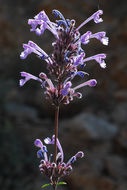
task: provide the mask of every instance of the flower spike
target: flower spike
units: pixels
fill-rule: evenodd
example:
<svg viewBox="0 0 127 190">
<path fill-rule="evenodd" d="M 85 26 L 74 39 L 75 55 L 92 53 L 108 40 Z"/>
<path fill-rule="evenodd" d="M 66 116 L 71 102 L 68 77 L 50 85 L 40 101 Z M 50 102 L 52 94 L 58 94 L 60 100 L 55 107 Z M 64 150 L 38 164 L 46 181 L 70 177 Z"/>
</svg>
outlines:
<svg viewBox="0 0 127 190">
<path fill-rule="evenodd" d="M 109 40 L 107 36 L 105 31 L 98 32 L 93 34 L 91 31 L 86 31 L 82 36 L 79 31 L 86 23 L 92 20 L 96 23 L 100 23 L 104 20 L 100 16 L 104 13 L 100 9 L 87 19 L 79 26 L 75 29 L 75 20 L 65 19 L 61 12 L 57 10 L 53 10 L 53 14 L 59 19 L 54 22 L 51 21 L 46 14 L 45 11 L 42 11 L 36 15 L 33 19 L 29 19 L 28 23 L 31 27 L 30 31 L 33 32 L 39 36 L 43 34 L 45 30 L 49 30 L 54 36 L 55 40 L 52 44 L 53 48 L 53 52 L 49 55 L 37 45 L 37 44 L 30 40 L 27 44 L 23 44 L 24 50 L 21 52 L 20 57 L 22 59 L 26 59 L 28 55 L 32 53 L 36 54 L 41 61 L 45 60 L 47 62 L 46 66 L 47 66 L 48 73 L 40 72 L 39 77 L 33 75 L 26 72 L 21 72 L 21 77 L 24 77 L 20 81 L 20 86 L 22 86 L 31 79 L 41 82 L 41 87 L 45 88 L 44 94 L 46 95 L 46 99 L 49 100 L 57 109 L 62 104 L 69 104 L 76 97 L 81 100 L 83 94 L 77 91 L 77 90 L 85 86 L 94 87 L 97 83 L 96 79 L 89 79 L 82 82 L 78 85 L 74 86 L 72 81 L 77 75 L 81 77 L 81 80 L 84 80 L 85 76 L 90 74 L 82 70 L 88 61 L 95 60 L 102 68 L 106 68 L 105 57 L 106 59 L 106 54 L 102 53 L 97 54 L 90 57 L 86 57 L 86 52 L 82 48 L 82 44 L 85 45 L 89 43 L 92 38 L 99 40 L 103 45 L 108 45 Z M 72 170 L 72 165 L 78 158 L 82 158 L 85 154 L 81 151 L 77 152 L 78 153 L 71 157 L 67 163 L 64 162 L 64 155 L 62 147 L 58 138 L 57 137 L 57 131 L 55 129 L 55 134 L 50 138 L 48 137 L 44 139 L 45 144 L 49 145 L 51 144 L 55 145 L 55 154 L 48 154 L 47 146 L 44 145 L 40 139 L 36 139 L 34 143 L 37 148 L 40 148 L 37 152 L 37 157 L 41 159 L 39 167 L 41 173 L 42 173 L 49 177 L 50 183 L 55 188 L 60 178 L 69 174 Z M 58 116 L 58 109 L 55 114 Z M 57 129 L 58 122 L 56 122 L 56 129 Z M 57 153 L 57 149 L 59 150 Z"/>
<path fill-rule="evenodd" d="M 39 78 L 24 72 L 20 75 L 26 78 L 20 80 L 20 86 L 23 86 L 28 80 L 33 79 L 41 82 L 41 86 L 45 88 L 44 94 L 46 95 L 46 99 L 50 100 L 53 105 L 57 106 L 61 104 L 69 104 L 73 99 L 73 97 L 81 98 L 82 96 L 81 92 L 76 92 L 75 90 L 82 87 L 87 86 L 85 85 L 92 87 L 96 85 L 96 80 L 92 79 L 82 83 L 76 87 L 73 87 L 72 81 L 78 74 L 82 79 L 86 75 L 90 75 L 86 72 L 79 69 L 84 69 L 84 67 L 88 61 L 94 60 L 99 64 L 101 68 L 106 68 L 105 57 L 106 59 L 106 54 L 102 53 L 89 57 L 85 57 L 86 53 L 81 46 L 83 44 L 85 45 L 89 43 L 90 39 L 95 38 L 100 41 L 103 45 L 108 45 L 108 38 L 105 31 L 94 33 L 94 34 L 90 31 L 88 31 L 82 35 L 80 34 L 79 29 L 87 23 L 93 19 L 95 23 L 99 23 L 103 21 L 101 17 L 104 11 L 99 10 L 82 23 L 76 30 L 75 27 L 75 20 L 66 19 L 61 12 L 57 10 L 52 10 L 53 13 L 58 20 L 58 16 L 61 19 L 54 22 L 50 21 L 44 10 L 36 15 L 33 19 L 28 19 L 28 24 L 32 27 L 31 31 L 35 31 L 36 35 L 42 35 L 46 28 L 53 33 L 55 37 L 55 41 L 52 44 L 53 48 L 53 52 L 50 56 L 35 43 L 33 41 L 29 41 L 28 44 L 23 44 L 24 51 L 20 54 L 20 58 L 23 59 L 27 58 L 28 55 L 32 53 L 36 54 L 41 60 L 45 60 L 47 62 L 48 76 L 42 72 L 39 74 Z"/>
<path fill-rule="evenodd" d="M 62 147 L 58 139 L 57 140 L 57 145 L 60 152 L 57 155 L 57 161 L 55 164 L 50 157 L 45 159 L 45 155 L 44 154 L 46 153 L 47 156 L 47 150 L 46 148 L 46 152 L 44 151 L 45 147 L 41 142 L 39 139 L 36 139 L 34 144 L 38 147 L 42 149 L 37 152 L 37 157 L 40 158 L 41 158 L 40 164 L 39 166 L 40 172 L 46 175 L 50 178 L 51 182 L 52 185 L 56 183 L 57 183 L 58 179 L 71 173 L 72 169 L 72 167 L 71 165 L 75 162 L 77 158 L 82 158 L 84 155 L 84 153 L 80 151 L 72 157 L 71 157 L 67 163 L 64 162 L 64 155 Z M 55 140 L 55 136 L 53 134 L 52 139 L 48 137 L 44 139 L 44 142 L 49 145 L 52 144 L 54 144 Z M 43 158 L 44 157 L 44 160 Z"/>
</svg>

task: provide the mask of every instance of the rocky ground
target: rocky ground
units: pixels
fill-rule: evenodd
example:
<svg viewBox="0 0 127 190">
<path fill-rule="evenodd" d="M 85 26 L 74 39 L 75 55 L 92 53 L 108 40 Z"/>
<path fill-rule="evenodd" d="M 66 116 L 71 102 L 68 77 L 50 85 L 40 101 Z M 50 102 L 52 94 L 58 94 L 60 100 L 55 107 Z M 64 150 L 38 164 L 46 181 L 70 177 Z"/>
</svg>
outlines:
<svg viewBox="0 0 127 190">
<path fill-rule="evenodd" d="M 87 25 L 87 29 L 93 31 L 101 31 L 105 30 L 110 39 L 110 43 L 108 47 L 104 47 L 99 42 L 95 41 L 86 46 L 86 51 L 88 55 L 93 55 L 100 52 L 107 52 L 107 69 L 103 70 L 96 64 L 92 63 L 86 68 L 89 73 L 91 78 L 96 78 L 98 82 L 98 86 L 92 89 L 86 88 L 82 91 L 84 95 L 82 100 L 77 100 L 69 105 L 62 107 L 60 113 L 59 138 L 63 147 L 66 161 L 79 150 L 83 151 L 86 156 L 82 159 L 77 161 L 74 165 L 72 174 L 64 179 L 69 185 L 58 187 L 67 190 L 71 189 L 76 190 L 127 190 L 127 81 L 127 52 L 127 4 L 126 0 L 113 0 L 109 2 L 106 0 L 100 0 L 99 7 L 104 10 L 104 22 L 98 25 L 91 23 Z M 46 177 L 40 175 L 38 167 L 39 161 L 36 157 L 36 148 L 33 143 L 36 138 L 44 138 L 53 134 L 54 122 L 54 109 L 46 102 L 41 88 L 34 81 L 27 84 L 23 88 L 19 88 L 18 81 L 20 77 L 19 72 L 24 70 L 36 75 L 45 69 L 45 62 L 43 65 L 33 54 L 24 61 L 19 60 L 19 55 L 22 50 L 22 43 L 26 42 L 30 39 L 39 44 L 46 52 L 50 53 L 52 49 L 50 48 L 53 37 L 47 32 L 40 38 L 29 32 L 29 27 L 26 20 L 33 17 L 39 11 L 44 9 L 51 19 L 51 11 L 53 8 L 58 9 L 62 12 L 69 18 L 73 18 L 77 20 L 77 25 L 94 12 L 98 6 L 98 1 L 94 0 L 86 0 L 82 1 L 72 0 L 68 1 L 44 0 L 20 0 L 16 1 L 10 0 L 1 0 L 0 3 L 0 156 L 0 190 L 39 190 L 43 184 L 48 182 Z M 82 33 L 86 30 L 84 26 Z"/>
</svg>

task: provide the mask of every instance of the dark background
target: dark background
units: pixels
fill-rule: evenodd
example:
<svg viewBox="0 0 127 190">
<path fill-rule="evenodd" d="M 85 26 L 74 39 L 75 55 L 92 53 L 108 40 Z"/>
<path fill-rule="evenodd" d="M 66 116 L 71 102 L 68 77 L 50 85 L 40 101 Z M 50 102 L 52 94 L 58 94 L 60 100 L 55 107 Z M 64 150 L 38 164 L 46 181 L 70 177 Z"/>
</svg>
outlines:
<svg viewBox="0 0 127 190">
<path fill-rule="evenodd" d="M 42 71 L 45 71 L 46 64 L 41 62 L 32 54 L 25 60 L 20 60 L 19 53 L 23 50 L 22 43 L 27 43 L 29 39 L 35 42 L 48 53 L 52 52 L 51 44 L 55 38 L 47 31 L 40 37 L 36 36 L 35 33 L 30 33 L 30 27 L 27 23 L 28 18 L 33 18 L 40 10 L 45 10 L 48 16 L 54 20 L 51 13 L 53 9 L 57 9 L 63 13 L 66 18 L 76 19 L 77 26 L 96 11 L 98 10 L 98 6 L 104 10 L 104 23 L 96 24 L 92 21 L 81 29 L 82 34 L 89 30 L 93 32 L 106 31 L 110 41 L 109 46 L 103 46 L 99 41 L 94 40 L 84 47 L 88 57 L 97 53 L 107 53 L 107 68 L 104 70 L 100 68 L 98 64 L 94 62 L 88 64 L 85 71 L 90 72 L 90 78 L 96 78 L 99 84 L 94 88 L 87 88 L 81 89 L 84 97 L 80 100 L 76 100 L 67 106 L 63 106 L 60 111 L 60 116 L 59 137 L 65 153 L 65 162 L 78 151 L 81 150 L 85 153 L 85 157 L 77 161 L 74 165 L 74 172 L 68 177 L 64 179 L 69 185 L 60 187 L 57 189 L 90 190 L 127 190 L 127 0 L 100 0 L 100 2 L 93 0 L 58 0 L 60 1 L 52 0 L 0 0 L 0 190 L 40 190 L 42 185 L 49 181 L 40 174 L 38 167 L 39 161 L 36 157 L 36 148 L 33 143 L 36 138 L 43 139 L 48 136 L 52 136 L 54 127 L 54 108 L 46 102 L 43 92 L 39 85 L 36 81 L 30 81 L 22 88 L 19 87 L 20 72 L 24 71 L 37 75 Z"/>
</svg>

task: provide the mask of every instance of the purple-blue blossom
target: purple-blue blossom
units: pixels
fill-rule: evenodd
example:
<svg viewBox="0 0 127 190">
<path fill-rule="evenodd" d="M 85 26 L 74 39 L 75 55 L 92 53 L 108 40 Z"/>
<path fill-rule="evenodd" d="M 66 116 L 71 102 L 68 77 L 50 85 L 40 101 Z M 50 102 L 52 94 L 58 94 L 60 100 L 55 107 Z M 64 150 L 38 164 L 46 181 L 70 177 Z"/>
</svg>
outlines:
<svg viewBox="0 0 127 190">
<path fill-rule="evenodd" d="M 30 31 L 35 32 L 38 36 L 43 35 L 45 30 L 49 30 L 54 36 L 55 40 L 52 44 L 53 48 L 53 52 L 49 55 L 41 48 L 37 44 L 30 40 L 27 44 L 23 44 L 24 50 L 21 52 L 20 57 L 22 59 L 26 59 L 29 54 L 34 53 L 38 57 L 39 57 L 42 62 L 46 61 L 47 73 L 40 72 L 39 77 L 37 77 L 31 74 L 25 72 L 21 72 L 21 76 L 24 78 L 20 80 L 20 86 L 22 86 L 31 79 L 38 81 L 42 84 L 41 85 L 45 91 L 46 98 L 50 100 L 53 105 L 58 106 L 61 104 L 68 104 L 75 98 L 73 97 L 81 98 L 82 96 L 81 92 L 79 92 L 80 88 L 87 86 L 94 87 L 97 83 L 96 79 L 83 80 L 86 75 L 90 75 L 85 71 L 85 65 L 92 60 L 93 60 L 99 64 L 101 68 L 106 68 L 105 57 L 106 59 L 106 53 L 100 53 L 96 55 L 87 56 L 87 52 L 82 49 L 90 42 L 92 43 L 92 39 L 94 38 L 98 40 L 104 45 L 108 45 L 109 40 L 107 36 L 105 31 L 98 32 L 94 33 L 88 30 L 83 34 L 80 33 L 80 29 L 90 21 L 92 20 L 97 24 L 103 21 L 102 17 L 103 11 L 99 10 L 93 14 L 87 19 L 77 27 L 75 20 L 66 19 L 59 10 L 53 10 L 52 12 L 57 20 L 56 22 L 52 22 L 44 11 L 42 11 L 36 15 L 33 19 L 29 19 L 28 23 L 31 27 Z M 80 76 L 82 81 L 79 85 L 75 86 L 73 83 L 73 79 L 78 76 Z"/>
<path fill-rule="evenodd" d="M 84 153 L 81 151 L 78 152 L 73 156 L 65 163 L 64 160 L 64 155 L 63 150 L 58 138 L 57 139 L 57 145 L 59 152 L 58 152 L 56 157 L 57 159 L 55 164 L 53 160 L 52 159 L 52 154 L 48 154 L 47 147 L 43 145 L 43 144 L 40 139 L 36 139 L 34 143 L 36 147 L 40 148 L 39 152 L 38 150 L 37 153 L 37 157 L 41 159 L 39 167 L 41 173 L 42 173 L 49 177 L 51 185 L 55 186 L 59 179 L 62 177 L 70 174 L 72 170 L 72 165 L 77 159 L 78 158 L 82 158 L 84 157 Z M 54 144 L 55 142 L 55 137 L 53 134 L 52 138 L 47 137 L 47 138 L 44 139 L 44 143 L 48 145 Z"/>
<path fill-rule="evenodd" d="M 20 72 L 21 76 L 25 78 L 24 79 L 20 79 L 19 83 L 20 85 L 21 86 L 22 86 L 28 81 L 31 79 L 39 81 L 42 85 L 43 83 L 43 81 L 39 78 L 33 75 L 26 72 Z"/>
<path fill-rule="evenodd" d="M 82 158 L 85 154 L 81 151 L 79 151 L 66 162 L 64 162 L 64 153 L 57 134 L 58 128 L 58 124 L 59 106 L 62 104 L 69 104 L 76 97 L 80 99 L 82 98 L 82 94 L 80 91 L 80 89 L 87 86 L 92 87 L 96 86 L 97 82 L 96 79 L 88 79 L 89 74 L 86 71 L 85 67 L 88 62 L 93 61 L 97 62 L 101 68 L 106 68 L 105 58 L 106 60 L 106 54 L 102 52 L 96 55 L 87 56 L 87 52 L 83 49 L 88 43 L 92 43 L 92 39 L 94 38 L 100 41 L 104 45 L 108 45 L 109 40 L 107 36 L 105 31 L 93 33 L 89 30 L 82 34 L 80 33 L 80 29 L 90 21 L 94 20 L 94 23 L 100 23 L 103 21 L 102 16 L 103 12 L 102 10 L 98 10 L 82 23 L 77 27 L 74 19 L 67 19 L 63 16 L 61 12 L 57 10 L 53 10 L 52 12 L 57 20 L 54 22 L 52 22 L 44 11 L 42 11 L 36 15 L 33 19 L 29 19 L 28 23 L 31 27 L 30 31 L 35 33 L 36 35 L 41 36 L 46 31 L 44 30 L 48 30 L 54 35 L 55 41 L 51 44 L 53 48 L 52 54 L 48 55 L 44 50 L 31 40 L 23 44 L 23 50 L 20 55 L 20 59 L 25 59 L 32 53 L 39 58 L 41 62 L 46 62 L 47 73 L 45 73 L 42 71 L 38 73 L 38 77 L 24 71 L 20 73 L 22 78 L 21 78 L 19 83 L 21 87 L 27 82 L 32 79 L 38 81 L 43 89 L 47 99 L 54 105 L 56 109 L 55 120 L 55 134 L 50 138 L 48 137 L 43 140 L 46 145 L 55 145 L 54 158 L 53 162 L 53 155 L 48 152 L 47 148 L 40 139 L 36 139 L 34 143 L 39 149 L 37 152 L 37 157 L 41 158 L 41 162 L 39 166 L 41 173 L 42 173 L 49 177 L 51 185 L 55 188 L 60 178 L 69 174 L 72 170 L 72 165 L 78 158 Z M 80 84 L 76 85 L 73 83 L 73 79 L 79 77 L 81 78 Z"/>
</svg>

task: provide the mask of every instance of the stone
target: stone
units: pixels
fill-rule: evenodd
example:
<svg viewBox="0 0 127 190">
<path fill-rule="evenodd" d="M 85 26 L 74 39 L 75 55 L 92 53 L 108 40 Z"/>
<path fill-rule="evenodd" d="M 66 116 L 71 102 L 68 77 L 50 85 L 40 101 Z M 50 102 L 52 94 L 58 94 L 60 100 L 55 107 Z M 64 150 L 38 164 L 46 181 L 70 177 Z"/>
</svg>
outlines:
<svg viewBox="0 0 127 190">
<path fill-rule="evenodd" d="M 118 144 L 120 147 L 120 149 L 125 149 L 126 151 L 127 147 L 127 130 L 126 125 L 122 130 L 121 128 L 120 134 L 117 140 Z"/>
<path fill-rule="evenodd" d="M 122 126 L 126 124 L 127 124 L 127 102 L 121 102 L 123 103 L 118 103 L 120 104 L 116 105 L 116 107 L 114 107 L 114 111 L 112 113 L 112 118 L 114 121 Z"/>
<path fill-rule="evenodd" d="M 33 121 L 35 122 L 39 120 L 38 115 L 38 113 L 36 109 L 29 106 L 23 105 L 24 104 L 19 105 L 21 104 L 12 103 L 8 103 L 5 107 L 6 114 L 10 117 L 15 118 L 17 121 L 17 119 L 22 120 L 26 120 Z"/>
<path fill-rule="evenodd" d="M 127 184 L 126 180 L 121 180 L 123 181 L 120 181 L 117 188 L 115 189 L 118 190 L 127 190 Z"/>
<path fill-rule="evenodd" d="M 78 173 L 74 174 L 72 174 L 69 181 L 72 185 L 72 189 L 77 190 L 75 189 L 90 190 L 115 190 L 116 186 L 116 182 L 108 177 L 97 176 L 93 174 L 94 175 L 90 174 L 88 175 L 84 175 L 80 173 L 76 174 Z"/>
<path fill-rule="evenodd" d="M 65 120 L 61 123 L 62 127 L 62 128 L 71 130 L 73 134 L 74 132 L 78 135 L 79 135 L 85 139 L 98 140 L 110 140 L 114 138 L 117 135 L 118 131 L 117 127 L 114 125 L 110 123 L 105 120 L 94 115 L 89 113 L 82 113 L 73 118 Z"/>
<path fill-rule="evenodd" d="M 114 97 L 121 101 L 127 101 L 127 90 L 118 90 L 120 91 L 116 91 L 114 94 Z"/>
<path fill-rule="evenodd" d="M 110 176 L 111 176 L 118 179 L 123 178 L 121 179 L 126 178 L 127 178 L 127 170 L 126 163 L 125 159 L 124 159 L 118 155 L 111 155 L 106 158 L 105 159 L 105 166 Z"/>
</svg>

